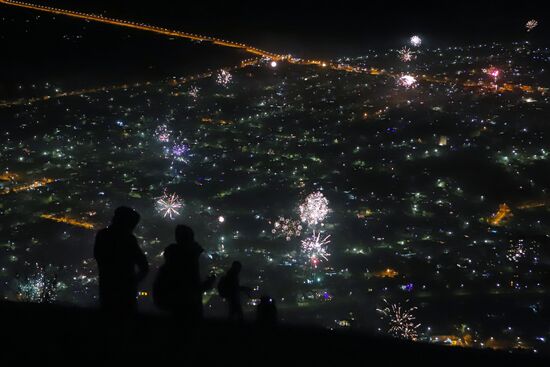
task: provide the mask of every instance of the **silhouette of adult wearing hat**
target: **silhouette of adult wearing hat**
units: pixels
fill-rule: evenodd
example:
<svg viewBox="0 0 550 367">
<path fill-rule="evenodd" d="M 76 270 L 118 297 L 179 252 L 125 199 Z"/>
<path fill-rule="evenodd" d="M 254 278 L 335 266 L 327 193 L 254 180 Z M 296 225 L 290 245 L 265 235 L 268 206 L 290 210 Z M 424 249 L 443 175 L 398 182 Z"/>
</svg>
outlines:
<svg viewBox="0 0 550 367">
<path fill-rule="evenodd" d="M 139 282 L 144 279 L 148 272 L 149 266 L 146 257 L 138 244 L 133 232 L 140 219 L 140 215 L 133 209 L 126 207 L 118 207 L 115 211 L 111 224 L 97 233 L 95 241 L 94 254 L 99 269 L 99 294 L 101 307 L 105 310 L 125 314 L 135 312 L 137 303 L 137 287 Z"/>
<path fill-rule="evenodd" d="M 153 298 L 156 306 L 175 315 L 181 320 L 194 325 L 203 319 L 203 307 L 202 298 L 205 291 L 212 289 L 216 277 L 212 275 L 203 282 L 200 273 L 199 259 L 204 250 L 195 240 L 193 231 L 190 227 L 183 225 L 178 225 L 175 230 L 176 243 L 168 245 L 164 251 L 165 263 L 160 267 L 153 286 Z"/>
</svg>

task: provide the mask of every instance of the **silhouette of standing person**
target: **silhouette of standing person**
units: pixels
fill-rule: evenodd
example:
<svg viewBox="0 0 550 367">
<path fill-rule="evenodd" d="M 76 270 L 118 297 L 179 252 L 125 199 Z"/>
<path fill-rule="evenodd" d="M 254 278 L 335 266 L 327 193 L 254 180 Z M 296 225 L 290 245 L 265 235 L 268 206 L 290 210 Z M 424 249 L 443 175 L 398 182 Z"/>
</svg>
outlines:
<svg viewBox="0 0 550 367">
<path fill-rule="evenodd" d="M 95 241 L 94 254 L 99 269 L 99 290 L 100 304 L 103 309 L 112 312 L 123 314 L 133 313 L 136 309 L 137 285 L 147 275 L 149 267 L 146 257 L 139 246 L 133 232 L 140 219 L 139 214 L 133 209 L 126 207 L 118 207 L 115 211 L 111 224 L 97 233 Z"/>
<path fill-rule="evenodd" d="M 176 243 L 168 245 L 164 251 L 165 263 L 160 267 L 153 286 L 153 298 L 156 305 L 161 309 L 172 313 L 182 320 L 190 324 L 195 324 L 201 321 L 203 317 L 203 310 L 202 297 L 205 291 L 212 289 L 216 277 L 212 275 L 205 280 L 201 281 L 199 259 L 204 250 L 194 239 L 194 232 L 190 227 L 183 225 L 178 225 L 175 230 Z"/>
<path fill-rule="evenodd" d="M 230 320 L 235 320 L 241 322 L 243 321 L 243 312 L 241 302 L 241 292 L 251 293 L 251 288 L 240 286 L 240 280 L 239 275 L 243 265 L 238 261 L 234 261 L 231 267 L 221 279 L 218 285 L 218 291 L 220 295 L 228 301 L 228 316 Z"/>
</svg>

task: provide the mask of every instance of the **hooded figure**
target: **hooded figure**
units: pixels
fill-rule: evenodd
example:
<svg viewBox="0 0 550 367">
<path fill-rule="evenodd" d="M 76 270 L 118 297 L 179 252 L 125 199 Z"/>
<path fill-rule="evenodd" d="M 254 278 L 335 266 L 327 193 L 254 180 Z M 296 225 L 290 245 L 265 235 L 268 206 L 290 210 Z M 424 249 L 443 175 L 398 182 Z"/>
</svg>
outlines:
<svg viewBox="0 0 550 367">
<path fill-rule="evenodd" d="M 156 306 L 163 310 L 170 312 L 179 316 L 190 322 L 200 321 L 203 317 L 203 310 L 202 297 L 204 292 L 212 288 L 215 278 L 211 275 L 206 281 L 202 281 L 200 276 L 199 259 L 204 250 L 194 239 L 194 234 L 191 228 L 184 225 L 178 225 L 175 231 L 176 243 L 168 245 L 164 251 L 165 263 L 160 267 L 153 286 L 153 298 Z"/>
<path fill-rule="evenodd" d="M 126 207 L 119 207 L 115 211 L 111 224 L 97 233 L 95 241 L 94 254 L 99 269 L 99 293 L 101 307 L 107 310 L 126 313 L 135 311 L 136 305 L 138 283 L 147 275 L 149 267 L 146 257 L 139 246 L 133 232 L 140 219 L 139 214 L 133 209 Z"/>
</svg>

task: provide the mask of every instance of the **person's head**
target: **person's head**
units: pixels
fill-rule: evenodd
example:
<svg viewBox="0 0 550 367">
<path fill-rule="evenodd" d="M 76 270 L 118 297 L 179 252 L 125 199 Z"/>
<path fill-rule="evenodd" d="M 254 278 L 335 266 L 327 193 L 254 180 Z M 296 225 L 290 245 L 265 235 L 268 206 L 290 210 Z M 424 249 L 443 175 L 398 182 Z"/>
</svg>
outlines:
<svg viewBox="0 0 550 367">
<path fill-rule="evenodd" d="M 165 260 L 165 263 L 170 265 L 178 263 L 181 259 L 182 255 L 182 251 L 181 247 L 176 244 L 172 244 L 172 245 L 167 246 L 163 252 L 163 256 Z"/>
<path fill-rule="evenodd" d="M 135 228 L 140 220 L 140 215 L 133 209 L 125 206 L 121 206 L 117 208 L 116 207 L 114 215 L 112 219 L 111 226 L 124 231 L 132 232 Z"/>
<path fill-rule="evenodd" d="M 190 244 L 194 242 L 194 234 L 193 230 L 189 227 L 185 225 L 177 225 L 175 231 L 175 238 L 177 243 L 181 244 L 185 243 L 189 243 Z"/>
<path fill-rule="evenodd" d="M 233 273 L 239 274 L 242 268 L 242 264 L 238 261 L 233 261 L 232 265 L 231 266 L 230 271 Z"/>
</svg>

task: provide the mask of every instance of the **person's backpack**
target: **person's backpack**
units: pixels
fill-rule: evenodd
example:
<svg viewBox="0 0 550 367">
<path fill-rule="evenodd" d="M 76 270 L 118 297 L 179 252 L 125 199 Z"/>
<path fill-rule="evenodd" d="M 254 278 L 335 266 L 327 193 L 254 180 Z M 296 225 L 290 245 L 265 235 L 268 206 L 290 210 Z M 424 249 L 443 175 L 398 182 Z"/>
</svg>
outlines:
<svg viewBox="0 0 550 367">
<path fill-rule="evenodd" d="M 219 295 L 223 298 L 229 298 L 230 296 L 230 288 L 227 275 L 223 275 L 220 279 L 218 283 L 217 288 Z"/>
</svg>

